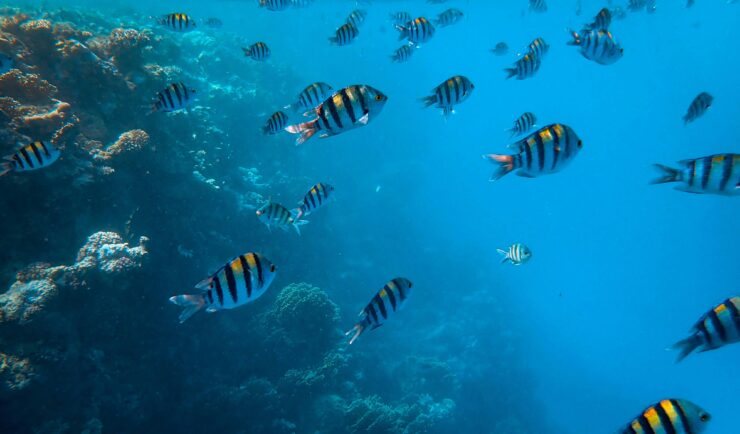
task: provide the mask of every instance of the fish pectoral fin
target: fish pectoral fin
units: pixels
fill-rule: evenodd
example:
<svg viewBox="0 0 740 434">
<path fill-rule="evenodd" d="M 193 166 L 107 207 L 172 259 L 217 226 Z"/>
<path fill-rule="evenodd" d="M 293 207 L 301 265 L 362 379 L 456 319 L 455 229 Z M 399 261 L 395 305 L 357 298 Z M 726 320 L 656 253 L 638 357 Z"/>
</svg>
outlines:
<svg viewBox="0 0 740 434">
<path fill-rule="evenodd" d="M 209 277 L 204 279 L 197 284 L 195 286 L 196 289 L 207 290 L 213 279 L 212 277 Z"/>
<path fill-rule="evenodd" d="M 219 309 L 215 309 L 217 308 L 210 306 L 212 307 L 208 307 L 206 310 L 207 313 L 213 313 L 217 311 Z"/>
<path fill-rule="evenodd" d="M 521 177 L 528 178 L 533 178 L 535 177 L 525 172 L 519 171 L 515 173 L 517 174 L 516 175 Z"/>
<path fill-rule="evenodd" d="M 366 125 L 369 121 L 369 112 L 366 112 L 363 116 L 358 119 L 358 122 L 364 125 Z"/>
<path fill-rule="evenodd" d="M 702 194 L 701 192 L 690 190 L 687 186 L 681 185 L 677 185 L 679 186 L 674 187 L 674 189 L 680 191 L 688 193 L 697 194 Z"/>
<path fill-rule="evenodd" d="M 382 326 L 382 324 L 376 324 L 372 326 L 371 329 L 372 330 L 374 330 Z"/>
</svg>

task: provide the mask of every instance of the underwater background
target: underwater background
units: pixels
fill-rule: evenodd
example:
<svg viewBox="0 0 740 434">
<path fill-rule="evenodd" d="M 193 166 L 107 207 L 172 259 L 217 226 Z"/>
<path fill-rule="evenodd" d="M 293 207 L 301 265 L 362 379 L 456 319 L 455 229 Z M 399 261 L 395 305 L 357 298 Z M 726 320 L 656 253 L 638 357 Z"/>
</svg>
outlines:
<svg viewBox="0 0 740 434">
<path fill-rule="evenodd" d="M 678 365 L 668 348 L 709 308 L 740 292 L 740 198 L 682 193 L 667 185 L 649 186 L 656 173 L 650 165 L 740 150 L 736 128 L 740 115 L 737 47 L 740 4 L 699 0 L 688 9 L 683 1 L 657 0 L 655 13 L 629 11 L 610 25 L 625 52 L 616 64 L 605 66 L 583 59 L 565 31 L 591 21 L 606 1 L 550 0 L 546 13 L 531 13 L 527 1 L 317 1 L 306 7 L 270 12 L 253 1 L 127 1 L 6 2 L 0 9 L 0 52 L 14 55 L 17 68 L 0 76 L 0 148 L 5 156 L 31 140 L 49 140 L 62 149 L 62 159 L 44 170 L 1 177 L 0 297 L 0 433 L 134 432 L 327 433 L 613 433 L 658 399 L 680 397 L 696 402 L 713 415 L 706 433 L 733 434 L 737 431 L 740 345 L 691 356 Z M 365 127 L 296 147 L 291 134 L 264 135 L 260 129 L 272 113 L 291 103 L 306 85 L 318 80 L 338 88 L 363 83 L 380 90 L 389 98 L 382 113 Z M 539 126 L 562 121 L 577 131 L 584 148 L 562 173 L 530 179 L 512 176 L 489 183 L 493 166 L 479 155 L 506 151 L 512 121 L 527 110 L 537 114 Z M 237 309 L 197 315 L 180 325 L 169 297 L 187 292 L 231 258 L 246 252 L 261 252 L 277 266 L 276 279 L 262 298 Z M 399 275 L 414 281 L 414 293 L 402 311 L 348 347 L 345 334 L 369 300 L 389 280 Z M 465 13 L 463 21 L 441 29 L 403 64 L 388 58 L 401 43 L 388 15 L 400 10 L 432 18 L 450 6 Z M 292 207 L 319 181 L 335 186 L 334 200 L 310 216 L 300 233 L 266 228 L 254 212 L 270 199 Z M 460 73 L 475 83 L 475 92 L 448 117 L 418 101 L 443 80 Z M 507 80 L 504 72 L 536 36 L 551 45 L 538 73 L 527 80 Z M 196 104 L 171 114 L 149 112 L 153 95 L 179 80 L 198 90 Z M 179 34 L 157 25 L 156 17 L 182 11 L 197 21 L 217 16 L 224 25 Z M 349 46 L 332 46 L 327 39 L 357 7 L 368 11 L 359 37 Z M 685 126 L 681 119 L 693 97 L 705 90 L 715 97 L 707 115 Z M 533 250 L 532 260 L 521 266 L 502 264 L 497 250 L 519 242 Z M 257 41 L 267 41 L 273 54 L 263 63 L 246 58 L 241 49 Z M 510 52 L 498 57 L 489 50 L 505 40 Z"/>
</svg>

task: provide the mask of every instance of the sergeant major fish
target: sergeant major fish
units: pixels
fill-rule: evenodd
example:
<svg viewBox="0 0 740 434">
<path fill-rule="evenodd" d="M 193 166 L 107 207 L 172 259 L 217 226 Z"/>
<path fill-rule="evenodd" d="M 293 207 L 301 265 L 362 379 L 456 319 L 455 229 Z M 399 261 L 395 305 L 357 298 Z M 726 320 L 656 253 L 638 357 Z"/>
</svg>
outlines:
<svg viewBox="0 0 740 434">
<path fill-rule="evenodd" d="M 168 28 L 175 31 L 182 32 L 187 32 L 195 29 L 196 23 L 191 17 L 186 14 L 182 13 L 173 13 L 166 15 L 158 20 L 159 24 Z"/>
<path fill-rule="evenodd" d="M 413 19 L 409 12 L 402 11 L 398 11 L 400 12 L 391 13 L 390 18 L 394 25 L 402 26 L 409 22 Z"/>
<path fill-rule="evenodd" d="M 507 130 L 511 132 L 511 137 L 528 132 L 532 128 L 536 125 L 536 117 L 533 113 L 529 112 L 525 112 L 515 121 L 513 127 Z"/>
<path fill-rule="evenodd" d="M 586 30 L 592 30 L 596 31 L 601 30 L 608 30 L 611 23 L 612 17 L 611 11 L 607 7 L 603 7 L 597 14 L 594 18 L 593 22 L 586 26 Z"/>
<path fill-rule="evenodd" d="M 282 11 L 292 6 L 291 0 L 259 0 L 259 6 L 271 11 Z"/>
<path fill-rule="evenodd" d="M 0 177 L 10 172 L 21 172 L 35 170 L 47 167 L 57 161 L 61 153 L 56 147 L 46 144 L 42 141 L 36 141 L 22 147 L 16 153 L 4 157 L 4 162 L 0 163 Z"/>
<path fill-rule="evenodd" d="M 347 336 L 352 334 L 349 344 L 351 345 L 369 326 L 372 331 L 379 327 L 393 314 L 403 307 L 411 294 L 412 282 L 405 278 L 399 277 L 391 280 L 380 290 L 360 313 L 362 319 L 351 329 L 344 334 Z"/>
<path fill-rule="evenodd" d="M 407 45 L 402 46 L 397 49 L 391 57 L 391 60 L 394 62 L 400 63 L 408 61 L 414 53 L 416 47 L 413 45 Z"/>
<path fill-rule="evenodd" d="M 314 211 L 321 207 L 329 201 L 333 197 L 334 187 L 328 184 L 319 182 L 310 189 L 305 195 L 303 201 L 299 202 L 299 207 L 296 213 L 296 219 L 299 219 L 303 216 L 309 215 Z"/>
<path fill-rule="evenodd" d="M 527 262 L 532 257 L 532 253 L 530 249 L 525 245 L 521 243 L 515 243 L 508 248 L 508 250 L 498 249 L 497 248 L 497 252 L 503 256 L 501 262 L 502 263 L 509 261 L 514 265 L 518 266 L 523 264 Z"/>
<path fill-rule="evenodd" d="M 278 111 L 271 115 L 263 126 L 262 129 L 263 134 L 270 135 L 274 135 L 280 132 L 284 129 L 287 124 L 288 120 L 288 116 L 282 111 Z"/>
<path fill-rule="evenodd" d="M 602 65 L 610 65 L 622 58 L 624 50 L 615 40 L 612 34 L 608 31 L 603 30 L 591 31 L 592 30 L 584 31 L 582 35 L 575 31 L 571 30 L 570 33 L 573 38 L 567 45 L 579 46 L 581 54 L 586 58 Z"/>
<path fill-rule="evenodd" d="M 445 116 L 454 113 L 454 106 L 466 100 L 470 95 L 474 88 L 473 83 L 466 77 L 457 75 L 448 79 L 436 87 L 432 91 L 432 95 L 426 97 L 422 99 L 426 107 L 435 106 L 442 109 Z"/>
<path fill-rule="evenodd" d="M 308 115 L 310 110 L 313 110 L 325 100 L 333 94 L 333 88 L 329 85 L 322 82 L 316 82 L 309 85 L 300 92 L 295 103 L 284 108 L 289 108 L 296 112 L 303 112 Z"/>
<path fill-rule="evenodd" d="M 657 434 L 702 434 L 711 418 L 710 414 L 692 402 L 681 399 L 666 399 L 648 407 L 642 412 L 624 428 L 618 434 L 646 434 L 650 433 Z"/>
<path fill-rule="evenodd" d="M 435 27 L 429 20 L 424 17 L 420 17 L 410 21 L 404 25 L 396 25 L 397 30 L 400 31 L 399 40 L 408 39 L 409 42 L 416 45 L 429 41 L 434 35 L 435 31 Z"/>
<path fill-rule="evenodd" d="M 529 7 L 530 11 L 539 13 L 543 13 L 547 11 L 548 9 L 547 5 L 545 0 L 529 0 Z"/>
<path fill-rule="evenodd" d="M 348 23 L 344 24 L 335 30 L 335 36 L 329 38 L 330 42 L 335 45 L 342 46 L 348 45 L 353 42 L 356 37 L 359 36 L 359 30 L 354 24 Z"/>
<path fill-rule="evenodd" d="M 364 22 L 367 16 L 367 11 L 362 9 L 358 9 L 351 12 L 348 17 L 346 21 L 347 24 L 351 24 L 357 28 L 359 28 Z"/>
<path fill-rule="evenodd" d="M 528 49 L 529 53 L 531 53 L 537 58 L 541 59 L 546 55 L 549 50 L 549 46 L 542 37 L 538 37 L 529 44 Z"/>
<path fill-rule="evenodd" d="M 188 88 L 184 83 L 180 82 L 181 83 L 174 83 L 163 90 L 157 93 L 152 109 L 152 112 L 174 112 L 185 108 L 195 100 L 196 89 Z"/>
<path fill-rule="evenodd" d="M 445 27 L 455 24 L 460 21 L 464 18 L 463 12 L 459 10 L 454 8 L 450 8 L 439 14 L 437 18 L 434 22 L 434 26 Z"/>
<path fill-rule="evenodd" d="M 740 342 L 740 297 L 733 297 L 726 300 L 703 315 L 690 331 L 691 335 L 673 345 L 670 349 L 680 351 L 677 362 L 682 360 L 695 351 L 702 352 L 718 349 L 727 344 Z"/>
<path fill-rule="evenodd" d="M 298 220 L 293 213 L 283 206 L 274 202 L 268 202 L 256 211 L 256 214 L 259 220 L 267 226 L 270 231 L 273 226 L 286 230 L 290 227 L 293 227 L 300 236 L 300 231 L 299 226 L 309 223 L 304 220 Z"/>
<path fill-rule="evenodd" d="M 482 157 L 498 165 L 498 169 L 491 177 L 492 182 L 515 170 L 519 170 L 516 175 L 524 177 L 531 178 L 541 175 L 556 173 L 565 167 L 572 161 L 582 148 L 582 142 L 573 130 L 566 125 L 557 123 L 543 127 L 524 139 L 508 146 L 519 151 L 517 154 L 511 155 L 487 154 Z"/>
<path fill-rule="evenodd" d="M 699 158 L 683 160 L 677 163 L 681 167 L 677 169 L 658 164 L 654 165 L 663 175 L 651 182 L 654 184 L 677 182 L 683 184 L 676 188 L 681 191 L 692 193 L 706 193 L 733 196 L 740 195 L 740 154 L 724 153 L 726 154 L 717 154 Z"/>
<path fill-rule="evenodd" d="M 541 58 L 533 53 L 529 52 L 517 60 L 514 67 L 504 69 L 507 74 L 507 79 L 515 77 L 519 80 L 521 80 L 533 77 L 539 69 L 541 65 Z"/>
<path fill-rule="evenodd" d="M 286 131 L 295 134 L 300 134 L 295 144 L 300 145 L 317 133 L 323 138 L 336 135 L 366 125 L 382 111 L 388 98 L 382 92 L 367 85 L 352 85 L 338 91 L 319 105 L 315 111 L 317 116 L 314 120 L 300 124 L 286 127 Z"/>
<path fill-rule="evenodd" d="M 195 288 L 201 290 L 201 294 L 185 294 L 173 296 L 169 299 L 171 303 L 185 308 L 178 317 L 181 324 L 197 312 L 205 308 L 208 313 L 241 306 L 255 300 L 265 293 L 275 278 L 276 268 L 272 262 L 258 253 L 246 253 L 230 261 L 211 276 L 198 283 Z"/>
<path fill-rule="evenodd" d="M 242 48 L 245 56 L 257 61 L 264 61 L 270 57 L 271 51 L 266 43 L 262 42 L 257 42 L 246 48 Z"/>
<path fill-rule="evenodd" d="M 683 118 L 685 125 L 694 121 L 705 114 L 713 102 L 713 98 L 708 92 L 703 92 L 697 95 L 690 105 L 686 113 Z"/>
</svg>

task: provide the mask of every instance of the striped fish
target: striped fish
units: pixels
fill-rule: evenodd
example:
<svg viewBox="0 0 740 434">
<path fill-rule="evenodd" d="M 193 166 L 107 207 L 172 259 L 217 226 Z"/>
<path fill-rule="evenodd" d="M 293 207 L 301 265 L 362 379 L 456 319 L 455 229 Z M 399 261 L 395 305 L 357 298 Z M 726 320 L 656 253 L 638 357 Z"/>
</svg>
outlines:
<svg viewBox="0 0 740 434">
<path fill-rule="evenodd" d="M 271 11 L 281 11 L 286 9 L 292 6 L 291 0 L 259 0 L 259 6 L 265 8 Z"/>
<path fill-rule="evenodd" d="M 4 162 L 0 163 L 0 177 L 10 172 L 21 172 L 35 170 L 47 167 L 57 161 L 61 154 L 59 150 L 53 146 L 45 144 L 43 141 L 36 141 L 22 147 L 16 153 L 4 157 Z"/>
<path fill-rule="evenodd" d="M 181 83 L 174 83 L 156 94 L 155 101 L 152 108 L 152 112 L 174 112 L 185 108 L 195 100 L 195 89 L 188 88 L 184 83 L 180 82 Z"/>
<path fill-rule="evenodd" d="M 603 30 L 593 31 L 588 30 L 580 34 L 576 31 L 570 30 L 573 40 L 567 43 L 570 45 L 579 46 L 581 54 L 586 58 L 602 65 L 610 65 L 622 58 L 624 49 L 615 40 L 612 34 L 608 31 Z"/>
<path fill-rule="evenodd" d="M 491 181 L 497 180 L 510 172 L 518 169 L 517 175 L 524 177 L 531 178 L 546 174 L 550 174 L 558 172 L 570 163 L 582 148 L 582 142 L 571 128 L 563 124 L 552 124 L 538 130 L 526 138 L 509 146 L 520 151 L 516 154 L 512 155 L 489 154 L 482 157 L 498 165 L 498 170 L 491 176 Z"/>
<path fill-rule="evenodd" d="M 397 49 L 391 57 L 392 62 L 402 63 L 408 61 L 415 51 L 416 46 L 408 44 L 402 46 Z"/>
<path fill-rule="evenodd" d="M 656 0 L 628 0 L 628 9 L 634 12 L 641 11 L 639 10 L 644 10 L 648 13 L 654 13 L 656 9 Z"/>
<path fill-rule="evenodd" d="M 437 18 L 434 22 L 435 26 L 446 27 L 455 24 L 464 18 L 463 12 L 459 10 L 454 8 L 450 8 L 439 14 Z"/>
<path fill-rule="evenodd" d="M 529 112 L 525 112 L 515 121 L 513 127 L 506 131 L 511 131 L 511 137 L 528 132 L 530 130 L 536 125 L 536 117 L 533 113 Z"/>
<path fill-rule="evenodd" d="M 340 90 L 327 99 L 316 108 L 317 119 L 297 125 L 288 126 L 285 130 L 293 134 L 300 134 L 295 144 L 300 145 L 317 133 L 323 138 L 336 135 L 353 129 L 367 125 L 369 121 L 379 115 L 388 99 L 382 92 L 367 85 L 353 85 Z"/>
<path fill-rule="evenodd" d="M 321 207 L 331 199 L 334 187 L 325 183 L 316 183 L 305 195 L 303 201 L 299 202 L 299 207 L 296 213 L 296 219 L 299 219 L 303 216 L 309 215 L 314 211 Z"/>
<path fill-rule="evenodd" d="M 257 61 L 263 61 L 270 57 L 271 51 L 265 42 L 257 42 L 246 48 L 242 48 L 245 56 Z"/>
<path fill-rule="evenodd" d="M 534 12 L 543 13 L 547 11 L 548 9 L 547 5 L 545 1 L 546 0 L 529 0 L 529 7 L 530 11 Z"/>
<path fill-rule="evenodd" d="M 280 132 L 284 129 L 287 124 L 288 120 L 288 116 L 282 111 L 278 111 L 271 115 L 262 128 L 263 134 L 268 135 L 274 135 Z"/>
<path fill-rule="evenodd" d="M 591 30 L 595 31 L 602 30 L 607 31 L 611 23 L 612 17 L 611 11 L 607 7 L 603 7 L 597 14 L 594 18 L 593 22 L 586 26 L 586 30 Z"/>
<path fill-rule="evenodd" d="M 622 434 L 702 434 L 711 418 L 710 414 L 692 402 L 680 399 L 665 399 L 647 408 L 624 428 L 618 432 Z"/>
<path fill-rule="evenodd" d="M 533 54 L 537 58 L 543 59 L 549 50 L 549 46 L 542 37 L 538 37 L 528 45 L 528 52 Z"/>
<path fill-rule="evenodd" d="M 500 263 L 505 263 L 508 261 L 517 266 L 526 263 L 532 257 L 532 253 L 530 249 L 525 245 L 520 243 L 515 243 L 508 248 L 508 250 L 498 249 L 497 250 L 503 257 Z"/>
<path fill-rule="evenodd" d="M 703 92 L 697 95 L 690 105 L 688 109 L 686 114 L 683 118 L 685 125 L 691 122 L 704 115 L 713 102 L 713 98 L 708 92 Z"/>
<path fill-rule="evenodd" d="M 291 0 L 291 5 L 295 8 L 305 8 L 311 6 L 314 2 L 314 0 Z"/>
<path fill-rule="evenodd" d="M 413 19 L 409 12 L 399 11 L 400 12 L 391 13 L 390 18 L 393 23 L 398 26 L 402 26 L 409 22 Z"/>
<path fill-rule="evenodd" d="M 409 42 L 416 45 L 429 41 L 434 36 L 435 28 L 433 24 L 424 17 L 420 17 L 406 23 L 405 25 L 396 25 L 397 30 L 400 31 L 399 40 L 408 39 Z"/>
<path fill-rule="evenodd" d="M 367 11 L 362 9 L 358 9 L 351 12 L 348 17 L 346 21 L 347 24 L 350 24 L 358 28 L 363 24 L 367 16 Z"/>
<path fill-rule="evenodd" d="M 349 342 L 350 346 L 369 326 L 372 331 L 379 327 L 394 313 L 402 308 L 410 295 L 411 294 L 412 282 L 405 278 L 400 277 L 392 279 L 377 293 L 364 309 L 359 314 L 362 318 L 354 327 L 345 333 L 346 336 L 353 334 Z"/>
<path fill-rule="evenodd" d="M 267 226 L 270 231 L 273 226 L 286 230 L 290 227 L 293 227 L 300 236 L 300 231 L 299 226 L 309 223 L 304 220 L 298 220 L 292 212 L 280 204 L 273 202 L 268 202 L 256 211 L 256 214 L 259 220 Z"/>
<path fill-rule="evenodd" d="M 432 90 L 432 95 L 426 97 L 422 99 L 426 107 L 434 106 L 442 109 L 445 116 L 454 113 L 454 106 L 466 100 L 470 95 L 474 89 L 474 85 L 467 77 L 461 76 L 453 76 L 442 83 Z"/>
<path fill-rule="evenodd" d="M 541 65 L 541 58 L 531 53 L 527 53 L 516 61 L 514 68 L 505 68 L 504 71 L 507 72 L 507 79 L 510 78 L 515 77 L 519 80 L 521 80 L 533 77 L 539 69 Z"/>
<path fill-rule="evenodd" d="M 258 253 L 246 253 L 230 261 L 211 276 L 198 283 L 195 288 L 201 290 L 201 294 L 185 294 L 173 296 L 169 300 L 174 304 L 185 308 L 178 317 L 181 324 L 197 312 L 205 308 L 207 312 L 215 312 L 220 310 L 236 308 L 255 300 L 265 293 L 275 278 L 276 268 L 272 262 Z"/>
<path fill-rule="evenodd" d="M 683 160 L 678 163 L 680 168 L 676 169 L 658 164 L 654 166 L 662 172 L 662 176 L 654 180 L 653 184 L 676 182 L 683 183 L 676 189 L 691 193 L 706 193 L 724 195 L 740 195 L 740 154 L 725 153 L 727 154 L 717 154 L 699 158 Z"/>
<path fill-rule="evenodd" d="M 682 360 L 695 351 L 702 352 L 718 349 L 727 344 L 740 342 L 740 297 L 735 296 L 726 300 L 702 316 L 699 320 L 690 330 L 691 335 L 673 345 L 670 349 L 680 351 L 677 362 Z"/>
<path fill-rule="evenodd" d="M 303 112 L 305 116 L 315 112 L 315 108 L 332 95 L 334 89 L 329 85 L 322 82 L 316 82 L 309 85 L 301 91 L 297 98 L 297 101 L 284 108 L 291 109 L 295 112 Z"/>
<path fill-rule="evenodd" d="M 335 36 L 329 38 L 330 42 L 335 45 L 342 46 L 348 45 L 353 42 L 355 38 L 359 35 L 359 29 L 354 25 L 350 23 L 346 23 L 336 29 Z"/>
<path fill-rule="evenodd" d="M 12 56 L 0 53 L 0 75 L 4 74 L 15 68 L 15 62 Z"/>
<path fill-rule="evenodd" d="M 183 32 L 187 32 L 195 29 L 196 23 L 191 17 L 186 14 L 182 13 L 173 13 L 166 15 L 158 20 L 158 23 L 174 31 Z"/>
</svg>

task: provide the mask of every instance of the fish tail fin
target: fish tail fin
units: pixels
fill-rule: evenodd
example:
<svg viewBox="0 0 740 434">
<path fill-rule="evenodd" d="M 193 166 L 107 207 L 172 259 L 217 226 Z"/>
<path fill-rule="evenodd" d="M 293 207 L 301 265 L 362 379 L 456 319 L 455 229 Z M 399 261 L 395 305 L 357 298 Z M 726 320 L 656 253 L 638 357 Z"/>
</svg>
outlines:
<svg viewBox="0 0 740 434">
<path fill-rule="evenodd" d="M 681 350 L 677 357 L 676 363 L 680 362 L 690 354 L 696 350 L 701 344 L 701 340 L 698 336 L 694 335 L 676 343 L 667 349 L 671 351 L 676 350 Z"/>
<path fill-rule="evenodd" d="M 243 47 L 242 49 L 246 57 L 251 57 L 251 49 L 249 48 L 245 48 Z"/>
<path fill-rule="evenodd" d="M 346 332 L 345 331 L 345 336 L 347 336 L 351 334 L 353 334 L 353 335 L 349 341 L 349 345 L 352 345 L 357 339 L 365 330 L 366 326 L 364 322 L 360 322 L 352 326 L 354 327 Z"/>
<path fill-rule="evenodd" d="M 507 74 L 506 80 L 507 79 L 511 78 L 517 75 L 517 69 L 515 68 L 505 68 L 504 70 Z"/>
<path fill-rule="evenodd" d="M 291 125 L 285 128 L 286 131 L 292 134 L 301 134 L 296 140 L 296 145 L 301 145 L 313 136 L 319 129 L 317 120 L 311 121 L 295 125 Z"/>
<path fill-rule="evenodd" d="M 0 176 L 4 176 L 5 175 L 13 170 L 13 165 L 9 162 L 4 162 L 0 164 Z"/>
<path fill-rule="evenodd" d="M 407 31 L 406 27 L 399 25 L 395 25 L 395 28 L 400 32 L 398 40 L 400 41 L 404 40 L 407 36 Z"/>
<path fill-rule="evenodd" d="M 267 135 L 269 132 L 269 127 L 266 125 L 265 125 L 261 127 L 261 132 L 265 135 Z"/>
<path fill-rule="evenodd" d="M 304 213 L 304 212 L 302 208 L 297 208 L 291 211 L 292 215 L 293 214 L 296 221 L 299 221 L 302 215 L 303 217 Z"/>
<path fill-rule="evenodd" d="M 670 167 L 658 164 L 654 164 L 654 167 L 661 172 L 661 176 L 651 181 L 651 184 L 659 184 L 672 182 L 676 182 L 681 180 L 681 171 Z"/>
<path fill-rule="evenodd" d="M 187 294 L 170 297 L 170 302 L 176 305 L 184 308 L 179 317 L 179 322 L 182 323 L 196 313 L 204 308 L 206 304 L 204 296 L 202 294 L 192 295 L 188 295 Z"/>
<path fill-rule="evenodd" d="M 420 99 L 423 103 L 425 107 L 430 107 L 436 104 L 437 100 L 436 95 L 431 95 Z"/>
<path fill-rule="evenodd" d="M 328 39 L 331 44 L 337 45 L 338 43 L 338 38 L 335 36 L 331 36 L 333 37 L 329 37 Z"/>
<path fill-rule="evenodd" d="M 508 253 L 505 250 L 501 249 L 497 249 L 497 252 L 502 255 L 501 263 L 504 263 L 510 260 Z"/>
<path fill-rule="evenodd" d="M 515 169 L 514 156 L 510 155 L 490 154 L 485 154 L 481 156 L 485 159 L 490 160 L 493 164 L 498 164 L 498 168 L 492 175 L 490 179 L 492 181 L 496 181 Z"/>
<path fill-rule="evenodd" d="M 567 29 L 567 32 L 571 35 L 573 39 L 571 41 L 567 42 L 568 45 L 572 45 L 576 46 L 581 45 L 582 42 L 581 35 L 577 32 L 571 29 Z"/>
<path fill-rule="evenodd" d="M 516 128 L 512 127 L 513 128 L 506 129 L 505 132 L 509 132 L 510 134 L 510 138 L 512 138 L 517 135 L 517 133 Z"/>
</svg>

